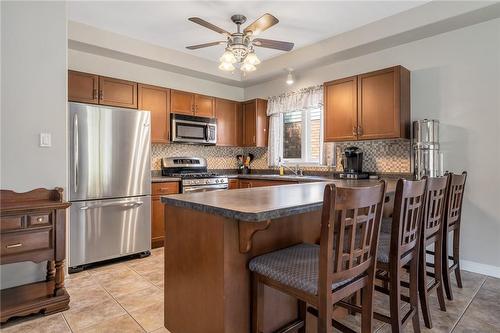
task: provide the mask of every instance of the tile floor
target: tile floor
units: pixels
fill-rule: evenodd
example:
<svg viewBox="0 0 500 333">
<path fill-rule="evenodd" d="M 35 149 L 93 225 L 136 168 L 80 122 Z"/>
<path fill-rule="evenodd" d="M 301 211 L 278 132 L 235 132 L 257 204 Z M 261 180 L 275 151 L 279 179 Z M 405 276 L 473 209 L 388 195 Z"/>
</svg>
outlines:
<svg viewBox="0 0 500 333">
<path fill-rule="evenodd" d="M 70 275 L 66 282 L 66 287 L 71 297 L 70 310 L 49 316 L 37 315 L 11 321 L 0 330 L 5 333 L 38 332 L 50 333 L 85 332 L 113 333 L 142 332 L 169 333 L 163 326 L 163 249 L 154 249 L 150 257 L 112 264 Z M 489 332 L 500 333 L 500 279 L 489 278 L 479 274 L 463 272 L 464 289 L 458 289 L 454 283 L 455 301 L 447 301 L 447 312 L 440 312 L 436 296 L 431 296 L 431 305 L 433 309 L 433 330 L 428 330 L 421 324 L 422 332 L 452 332 L 456 333 Z M 387 313 L 387 299 L 377 293 L 376 307 Z M 374 331 L 382 333 L 390 332 L 390 326 L 374 320 Z M 348 316 L 344 321 L 355 329 L 359 322 L 359 317 Z M 406 328 L 406 332 L 413 332 L 411 324 Z"/>
</svg>

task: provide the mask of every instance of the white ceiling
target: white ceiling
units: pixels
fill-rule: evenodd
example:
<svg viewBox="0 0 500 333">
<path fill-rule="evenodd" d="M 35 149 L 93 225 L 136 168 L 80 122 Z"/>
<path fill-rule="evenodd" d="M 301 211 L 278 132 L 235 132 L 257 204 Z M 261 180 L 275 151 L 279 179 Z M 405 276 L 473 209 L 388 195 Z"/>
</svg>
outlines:
<svg viewBox="0 0 500 333">
<path fill-rule="evenodd" d="M 70 1 L 68 5 L 69 19 L 164 47 L 184 52 L 211 60 L 217 61 L 223 51 L 223 45 L 192 51 L 184 48 L 189 45 L 221 40 L 223 36 L 186 20 L 192 16 L 198 16 L 231 32 L 237 27 L 230 21 L 230 16 L 234 14 L 246 15 L 248 24 L 266 12 L 275 15 L 281 22 L 260 35 L 260 37 L 295 42 L 295 49 L 306 46 L 335 35 L 345 32 L 423 4 L 428 1 L 165 1 L 161 2 L 137 1 Z M 268 59 L 284 53 L 280 51 L 258 48 L 257 53 L 261 59 Z"/>
</svg>

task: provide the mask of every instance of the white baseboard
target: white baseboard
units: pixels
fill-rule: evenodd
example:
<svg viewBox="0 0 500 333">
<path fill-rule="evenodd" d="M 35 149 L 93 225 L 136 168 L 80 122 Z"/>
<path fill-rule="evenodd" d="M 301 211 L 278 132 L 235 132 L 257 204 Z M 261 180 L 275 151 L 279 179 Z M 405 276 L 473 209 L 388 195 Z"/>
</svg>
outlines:
<svg viewBox="0 0 500 333">
<path fill-rule="evenodd" d="M 462 270 L 468 271 L 485 275 L 493 277 L 500 278 L 500 267 L 484 264 L 466 260 L 461 260 L 460 262 L 460 266 Z"/>
</svg>

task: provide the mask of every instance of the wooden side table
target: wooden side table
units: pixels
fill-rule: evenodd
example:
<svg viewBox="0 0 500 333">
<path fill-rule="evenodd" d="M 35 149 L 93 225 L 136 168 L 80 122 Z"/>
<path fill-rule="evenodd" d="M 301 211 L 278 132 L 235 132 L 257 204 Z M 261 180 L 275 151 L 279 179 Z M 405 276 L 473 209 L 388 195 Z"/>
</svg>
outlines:
<svg viewBox="0 0 500 333">
<path fill-rule="evenodd" d="M 0 190 L 0 264 L 6 264 L 27 261 L 39 263 L 47 260 L 47 272 L 45 281 L 37 282 L 1 290 L 0 299 L 1 308 L 0 315 L 2 323 L 15 316 L 23 316 L 40 312 L 48 314 L 69 309 L 69 296 L 64 287 L 64 270 L 66 226 L 66 210 L 71 204 L 63 201 L 62 188 L 51 190 L 39 188 L 29 192 L 19 193 L 8 190 Z"/>
</svg>

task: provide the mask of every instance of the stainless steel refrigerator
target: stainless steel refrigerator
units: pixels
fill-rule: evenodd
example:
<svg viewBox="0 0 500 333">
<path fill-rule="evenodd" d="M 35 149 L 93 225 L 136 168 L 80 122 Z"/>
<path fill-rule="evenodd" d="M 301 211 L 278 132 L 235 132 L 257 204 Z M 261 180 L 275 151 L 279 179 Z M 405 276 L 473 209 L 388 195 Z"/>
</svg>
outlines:
<svg viewBox="0 0 500 333">
<path fill-rule="evenodd" d="M 69 103 L 69 160 L 70 174 L 69 198 L 71 202 L 69 228 L 69 267 L 74 271 L 82 268 L 88 264 L 133 254 L 146 252 L 151 249 L 151 226 L 150 115 L 150 111 L 144 111 L 76 103 Z"/>
</svg>

